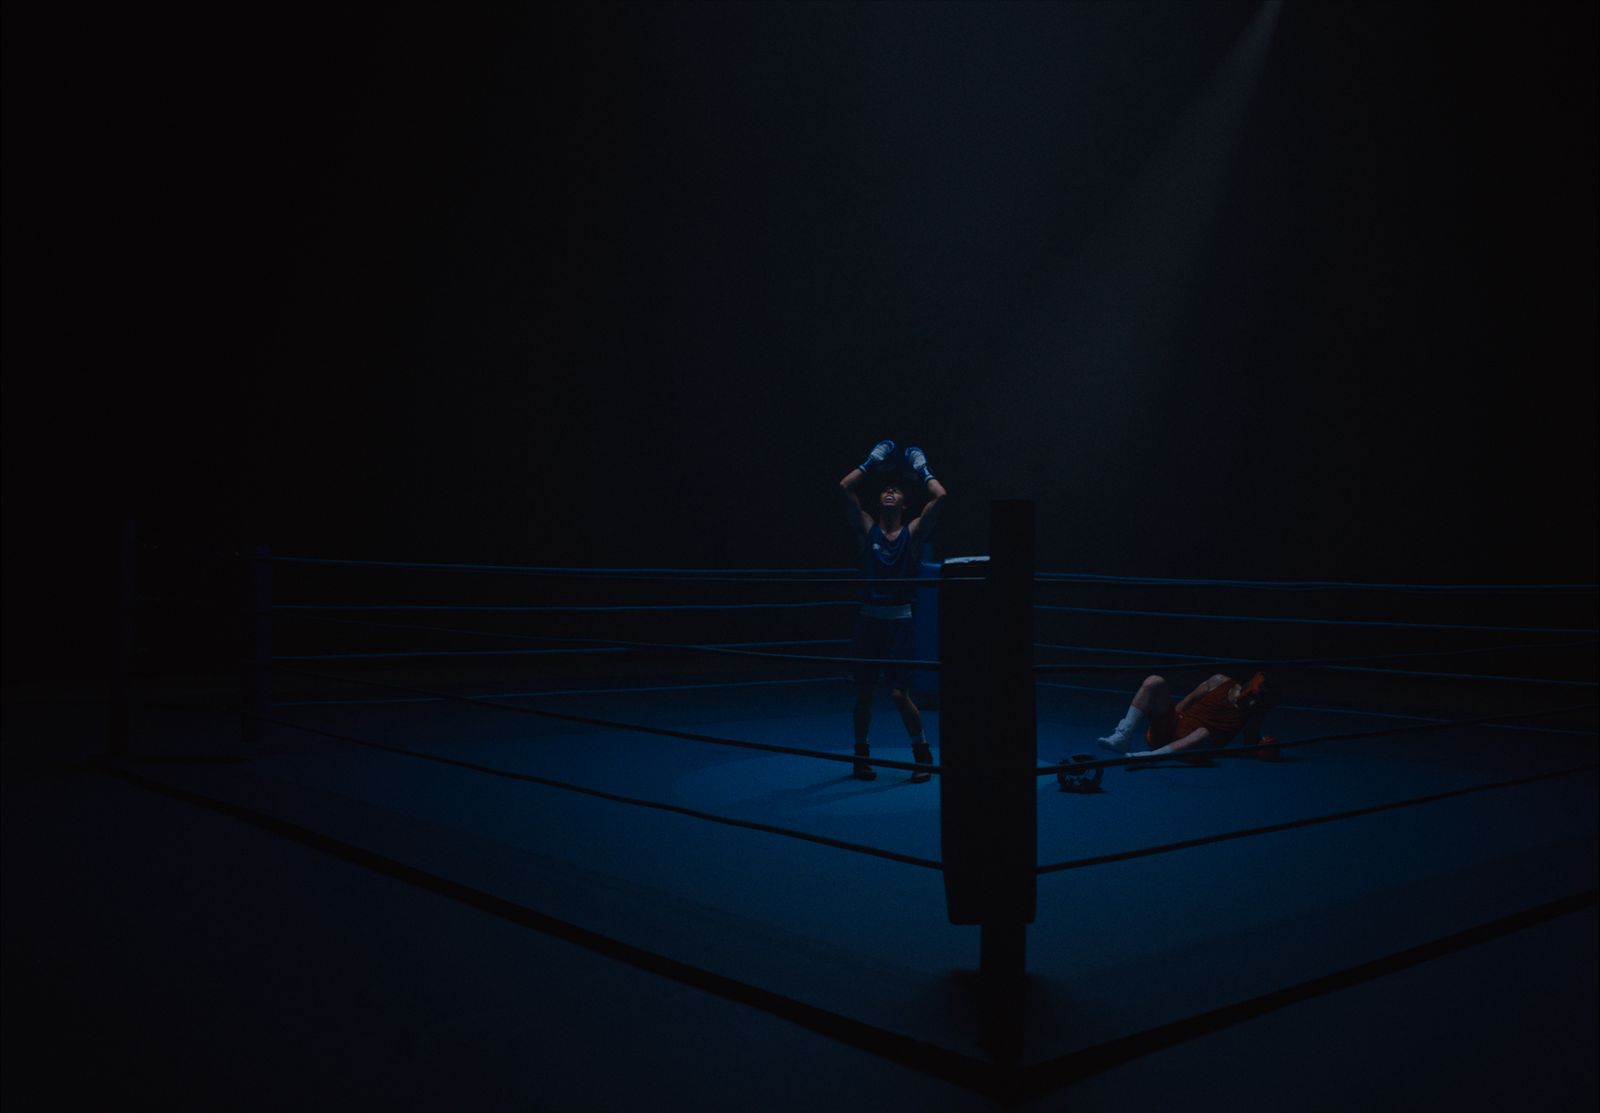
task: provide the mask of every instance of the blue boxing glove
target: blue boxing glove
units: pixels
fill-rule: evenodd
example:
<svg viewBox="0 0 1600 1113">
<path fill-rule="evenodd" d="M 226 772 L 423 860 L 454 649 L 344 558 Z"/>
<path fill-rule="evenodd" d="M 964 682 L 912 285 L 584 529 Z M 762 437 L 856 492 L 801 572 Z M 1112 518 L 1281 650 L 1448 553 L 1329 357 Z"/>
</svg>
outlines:
<svg viewBox="0 0 1600 1113">
<path fill-rule="evenodd" d="M 935 479 L 928 464 L 925 452 L 918 446 L 908 446 L 904 451 L 905 461 L 910 468 L 925 484 Z"/>
<path fill-rule="evenodd" d="M 864 461 L 859 466 L 861 471 L 868 474 L 882 467 L 894 451 L 895 445 L 892 440 L 885 439 L 876 444 L 871 450 Z"/>
</svg>

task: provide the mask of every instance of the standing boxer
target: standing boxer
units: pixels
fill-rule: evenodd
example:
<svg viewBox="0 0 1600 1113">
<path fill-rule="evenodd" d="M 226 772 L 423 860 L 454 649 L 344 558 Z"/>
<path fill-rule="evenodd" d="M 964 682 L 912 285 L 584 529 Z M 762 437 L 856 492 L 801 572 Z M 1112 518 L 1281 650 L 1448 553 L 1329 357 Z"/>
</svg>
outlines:
<svg viewBox="0 0 1600 1113">
<path fill-rule="evenodd" d="M 857 543 L 862 576 L 861 608 L 856 621 L 851 652 L 852 657 L 897 661 L 915 658 L 913 606 L 919 551 L 931 535 L 947 492 L 930 470 L 923 449 L 912 446 L 897 458 L 893 441 L 883 440 L 873 447 L 861 465 L 851 470 L 839 483 L 841 498 Z M 856 759 L 868 758 L 872 698 L 880 677 L 885 681 L 911 741 L 914 763 L 932 765 L 932 753 L 924 735 L 921 714 L 910 695 L 910 668 L 888 665 L 856 665 L 854 674 L 857 690 L 853 719 Z M 917 516 L 906 521 L 908 485 L 898 472 L 901 460 L 930 497 Z M 876 517 L 864 509 L 858 491 L 869 477 Z M 866 781 L 877 778 L 873 766 L 857 759 L 853 776 Z M 928 781 L 932 773 L 918 768 L 909 779 L 916 784 Z"/>
</svg>

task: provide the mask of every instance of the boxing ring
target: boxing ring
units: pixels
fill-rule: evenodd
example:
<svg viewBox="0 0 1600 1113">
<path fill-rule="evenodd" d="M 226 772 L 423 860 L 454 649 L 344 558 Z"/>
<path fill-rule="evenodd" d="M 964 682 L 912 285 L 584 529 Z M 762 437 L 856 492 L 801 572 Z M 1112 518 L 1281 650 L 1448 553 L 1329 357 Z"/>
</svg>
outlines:
<svg viewBox="0 0 1600 1113">
<path fill-rule="evenodd" d="M 875 710 L 871 783 L 852 779 L 848 631 L 857 579 L 846 569 L 563 568 L 336 559 L 255 551 L 239 559 L 250 626 L 243 729 L 208 761 L 150 762 L 161 731 L 142 730 L 138 677 L 120 682 L 127 710 L 111 749 L 121 774 L 639 967 L 770 1013 L 981 1093 L 1034 1097 L 1189 1038 L 1593 906 L 1597 899 L 1596 584 L 1398 584 L 1175 579 L 1032 571 L 1027 553 L 1025 666 L 1000 679 L 1031 706 L 994 709 L 1027 729 L 1028 766 L 1006 783 L 1026 797 L 1026 962 L 1004 1039 L 994 1040 L 992 972 L 974 923 L 952 923 L 951 869 L 990 852 L 984 817 L 951 826 L 949 777 L 970 775 L 950 755 L 982 753 L 985 739 L 946 737 L 946 702 L 963 682 L 947 643 L 958 592 L 982 609 L 998 569 L 979 561 L 930 568 L 919 592 L 918 692 L 936 757 L 934 784 L 912 784 L 910 747 L 884 696 Z M 1285 697 L 1266 719 L 1272 743 L 1167 759 L 1108 757 L 1093 745 L 1147 673 L 1193 681 L 1244 664 L 1287 677 Z"/>
</svg>

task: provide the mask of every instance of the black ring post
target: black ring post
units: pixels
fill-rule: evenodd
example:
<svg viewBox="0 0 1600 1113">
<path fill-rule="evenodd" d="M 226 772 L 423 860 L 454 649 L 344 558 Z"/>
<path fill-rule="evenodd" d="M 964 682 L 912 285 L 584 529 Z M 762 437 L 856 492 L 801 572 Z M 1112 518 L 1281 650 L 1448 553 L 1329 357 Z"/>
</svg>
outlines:
<svg viewBox="0 0 1600 1113">
<path fill-rule="evenodd" d="M 1014 1062 L 1021 1057 L 1024 1034 L 1026 927 L 1035 917 L 1037 846 L 1036 715 L 1032 669 L 1032 586 L 1034 555 L 1033 503 L 1023 500 L 1002 500 L 991 504 L 991 556 L 947 560 L 940 614 L 941 674 L 941 828 L 948 915 L 952 923 L 980 926 L 980 1042 L 998 1061 Z M 987 579 L 974 583 L 965 578 L 986 569 Z"/>
<path fill-rule="evenodd" d="M 259 546 L 246 553 L 243 572 L 245 633 L 244 643 L 244 696 L 242 709 L 242 737 L 247 747 L 255 747 L 259 743 L 262 725 L 270 704 L 272 641 L 271 609 L 272 601 L 272 566 L 269 549 Z"/>
</svg>

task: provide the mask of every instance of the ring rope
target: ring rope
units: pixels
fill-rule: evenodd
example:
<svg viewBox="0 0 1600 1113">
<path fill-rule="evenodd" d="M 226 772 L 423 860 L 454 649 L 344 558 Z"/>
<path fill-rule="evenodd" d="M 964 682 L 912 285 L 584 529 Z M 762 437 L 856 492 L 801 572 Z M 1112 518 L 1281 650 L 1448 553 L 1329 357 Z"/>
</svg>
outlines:
<svg viewBox="0 0 1600 1113">
<path fill-rule="evenodd" d="M 510 651 L 513 655 L 532 656 L 564 656 L 629 653 L 634 651 L 624 648 L 575 648 L 566 649 L 554 648 Z M 439 655 L 426 651 L 413 652 L 375 653 L 354 653 L 347 655 L 332 654 L 322 655 L 306 655 L 299 659 L 312 660 L 368 659 L 404 658 L 410 656 L 430 657 Z M 272 660 L 294 659 L 280 656 Z M 471 656 L 471 651 L 461 651 Z"/>
<path fill-rule="evenodd" d="M 545 709 L 507 704 L 490 699 L 452 694 L 370 679 L 337 676 L 287 666 L 283 671 L 331 681 L 381 688 L 548 719 L 757 751 L 816 758 L 835 762 L 868 764 L 872 766 L 910 771 L 942 772 L 942 766 L 878 758 L 861 758 L 836 752 L 747 741 L 653 726 L 552 711 Z"/>
<path fill-rule="evenodd" d="M 1595 644 L 1593 638 L 1581 641 L 1548 644 L 1483 647 L 1455 650 L 1431 650 L 1392 654 L 1321 658 L 1242 658 L 1265 667 L 1298 667 L 1329 671 L 1359 672 L 1395 676 L 1458 679 L 1492 682 L 1510 682 L 1540 685 L 1597 688 L 1600 682 L 1554 678 L 1362 667 L 1346 664 L 1352 661 L 1397 659 L 1420 656 L 1428 657 L 1525 649 L 1567 648 Z M 1036 674 L 1083 672 L 1149 672 L 1164 671 L 1171 667 L 1185 668 L 1234 665 L 1242 659 L 1237 657 L 1203 657 L 1172 652 L 1164 655 L 1183 660 L 1175 662 L 1143 662 L 1120 665 L 1059 663 L 1033 666 Z M 1135 651 L 1093 647 L 1077 647 L 1035 642 L 1034 648 L 1129 655 L 1140 654 L 1156 655 L 1154 651 Z"/>
<path fill-rule="evenodd" d="M 1600 768 L 1600 764 L 1590 763 L 1579 766 L 1518 778 L 1476 785 L 1359 808 L 1198 837 L 1141 848 L 1068 860 L 1037 867 L 1036 874 L 1040 875 L 1148 857 L 1217 843 L 1328 823 L 1441 801 L 1446 799 L 1571 776 Z"/>
<path fill-rule="evenodd" d="M 905 578 L 897 577 L 864 577 L 858 574 L 794 576 L 701 574 L 735 572 L 739 569 L 591 569 L 479 564 L 351 560 L 289 556 L 271 556 L 262 559 L 277 563 L 371 567 L 421 570 L 425 569 L 494 572 L 534 576 L 648 583 L 760 584 L 800 585 L 826 584 L 859 586 L 865 584 L 904 585 L 913 584 L 920 590 L 934 590 L 947 583 L 973 583 L 986 581 L 985 576 Z M 801 573 L 817 570 L 751 569 L 752 573 Z M 849 573 L 849 569 L 838 569 L 839 573 Z"/>
<path fill-rule="evenodd" d="M 744 647 L 762 645 L 846 645 L 844 639 L 823 639 L 703 644 L 645 643 L 537 635 L 410 624 L 383 623 L 305 614 L 307 620 L 383 628 L 458 634 L 521 641 L 553 641 L 601 644 L 606 651 L 621 652 L 650 648 L 707 652 L 798 661 L 896 665 L 908 668 L 930 670 L 939 667 L 938 662 L 783 653 L 765 653 Z M 1296 658 L 1259 661 L 1268 665 L 1325 668 L 1337 671 L 1360 671 L 1382 674 L 1600 688 L 1595 682 L 1526 677 L 1403 670 L 1346 668 L 1339 662 L 1389 659 L 1407 656 L 1430 656 L 1527 648 L 1562 648 L 1593 643 L 1589 640 L 1555 645 L 1490 647 L 1448 651 L 1414 651 L 1410 653 L 1328 658 Z M 337 654 L 280 655 L 273 660 L 316 661 L 401 659 L 414 658 L 524 656 L 598 652 L 591 649 L 527 649 L 519 650 L 437 650 L 357 652 Z M 1049 664 L 1032 666 L 1034 673 L 1155 671 L 1175 667 L 1192 667 L 1200 663 L 1220 665 L 1236 662 L 1237 658 L 1195 657 L 1174 652 L 1164 654 L 1182 661 L 1129 664 Z M 1034 643 L 1035 648 L 1120 654 L 1145 653 L 1140 651 Z"/>
<path fill-rule="evenodd" d="M 1406 714 L 1396 712 L 1365 709 L 1340 708 L 1309 705 L 1283 704 L 1275 706 L 1274 710 L 1290 711 L 1374 718 L 1382 718 L 1421 722 L 1447 722 L 1443 717 Z M 1521 726 L 1506 724 L 1485 724 L 1485 730 L 1517 730 L 1525 732 L 1591 737 L 1596 733 L 1594 729 L 1579 729 Z M 1127 698 L 1127 689 L 1123 687 L 1113 688 L 1040 681 L 1038 687 L 1085 692 L 1109 694 Z"/>
<path fill-rule="evenodd" d="M 450 612 L 473 613 L 598 613 L 627 611 L 654 612 L 712 611 L 815 608 L 861 606 L 859 600 L 830 600 L 822 601 L 719 604 L 577 605 L 508 605 L 504 606 L 441 604 L 272 604 L 272 610 L 295 612 Z"/>
<path fill-rule="evenodd" d="M 1492 625 L 1395 622 L 1370 620 L 1325 619 L 1294 617 L 1253 616 L 1085 607 L 1043 604 L 1034 604 L 1033 610 L 1040 611 L 1131 617 L 1147 617 L 1232 622 L 1396 629 L 1416 629 L 1526 633 L 1590 634 L 1600 632 L 1600 627 L 1527 627 Z"/>
<path fill-rule="evenodd" d="M 1568 649 L 1600 644 L 1600 639 L 1586 638 L 1578 640 L 1538 643 L 1504 643 L 1496 645 L 1445 649 L 1411 650 L 1391 653 L 1323 658 L 1290 658 L 1259 661 L 1263 664 L 1285 665 L 1318 664 L 1339 664 L 1362 661 L 1376 661 L 1423 657 L 1443 657 L 1526 650 Z M 1173 651 L 1135 650 L 1097 646 L 1082 646 L 1035 642 L 1032 648 L 1058 651 L 1133 656 L 1181 658 L 1194 663 L 1236 663 L 1241 660 L 1258 661 L 1252 656 L 1219 659 L 1213 656 L 1187 655 Z"/>
<path fill-rule="evenodd" d="M 519 641 L 532 640 L 561 641 L 572 640 L 552 636 L 548 637 L 512 632 L 437 626 L 412 623 L 394 623 L 360 619 L 335 618 L 322 615 L 300 614 L 297 618 L 306 621 L 384 629 L 456 634 Z M 767 640 L 744 642 L 708 643 L 719 648 L 740 648 L 762 646 L 836 645 L 848 644 L 849 639 L 802 639 L 798 640 Z M 614 652 L 629 652 L 624 649 L 562 649 L 529 651 L 544 654 Z"/>
<path fill-rule="evenodd" d="M 1295 666 L 1328 671 L 1354 672 L 1412 678 L 1453 679 L 1551 686 L 1594 688 L 1600 687 L 1600 682 L 1510 675 L 1461 673 L 1440 671 L 1369 668 L 1319 663 L 1320 659 L 1292 659 L 1281 661 L 1255 659 L 1256 663 L 1268 667 Z M 1195 658 L 1179 662 L 1132 663 L 1124 665 L 1058 664 L 1033 666 L 1035 674 L 1143 672 L 1151 673 L 1172 671 L 1176 668 L 1236 664 L 1239 658 Z"/>
<path fill-rule="evenodd" d="M 333 558 L 273 554 L 266 558 L 275 563 L 392 568 L 418 570 L 482 571 L 566 577 L 609 576 L 613 574 L 660 576 L 696 576 L 703 575 L 724 576 L 747 573 L 758 575 L 803 575 L 817 573 L 847 573 L 853 570 L 845 567 L 784 568 L 780 567 L 746 568 L 602 567 L 568 566 L 544 566 L 451 562 L 423 562 Z"/>
<path fill-rule="evenodd" d="M 1140 586 L 1202 586 L 1289 591 L 1353 590 L 1486 593 L 1499 592 L 1539 592 L 1586 593 L 1600 590 L 1600 583 L 1531 584 L 1464 584 L 1391 583 L 1310 580 L 1304 581 L 1274 581 L 1230 579 L 1124 576 L 1092 573 L 1039 572 L 1034 582 L 1064 586 L 1073 583 Z"/>
<path fill-rule="evenodd" d="M 536 698 L 547 697 L 651 693 L 764 686 L 785 686 L 841 682 L 850 678 L 842 675 L 838 676 L 779 680 L 731 681 L 704 683 L 552 690 L 488 693 L 479 693 L 472 698 L 491 699 Z M 386 699 L 310 699 L 275 701 L 270 705 L 276 707 L 385 705 L 440 702 L 444 697 L 419 697 Z"/>
<path fill-rule="evenodd" d="M 573 792 L 629 805 L 660 810 L 720 824 L 772 834 L 926 868 L 942 870 L 942 862 L 779 826 L 714 814 L 668 803 L 621 795 L 577 784 L 372 741 L 270 717 L 258 720 L 361 746 L 490 775 Z"/>
<path fill-rule="evenodd" d="M 944 667 L 941 661 L 920 659 L 876 658 L 771 652 L 735 647 L 741 645 L 822 644 L 841 644 L 839 640 L 831 639 L 794 643 L 772 641 L 747 643 L 663 643 L 569 636 L 535 635 L 510 632 L 481 632 L 487 635 L 508 640 L 570 643 L 580 645 L 595 645 L 628 650 L 663 650 L 817 663 L 889 666 L 913 670 L 936 671 Z M 333 654 L 275 656 L 271 660 L 341 660 L 434 657 L 499 656 L 526 654 L 539 651 L 522 650 L 422 650 L 418 651 L 392 651 Z M 357 623 L 361 621 L 307 616 L 319 621 Z M 439 632 L 480 633 L 476 631 L 435 628 Z M 392 626 L 391 628 L 429 629 L 421 626 Z"/>
<path fill-rule="evenodd" d="M 878 658 L 781 653 L 727 648 L 712 644 L 683 644 L 619 641 L 600 639 L 551 637 L 538 640 L 575 642 L 629 650 L 666 650 L 838 665 L 864 665 L 922 671 L 937 671 L 943 667 L 942 662 L 918 659 Z M 521 656 L 557 653 L 561 650 L 437 650 L 357 652 L 337 654 L 274 655 L 272 661 L 318 661 Z"/>
<path fill-rule="evenodd" d="M 1354 672 L 1416 678 L 1455 679 L 1491 682 L 1506 682 L 1536 685 L 1593 688 L 1600 687 L 1600 682 L 1495 674 L 1479 674 L 1439 671 L 1374 668 L 1321 663 L 1322 658 L 1275 660 L 1257 660 L 1262 666 L 1298 666 L 1329 671 Z M 1035 666 L 1033 672 L 1043 674 L 1082 672 L 1170 671 L 1170 666 L 1223 665 L 1237 662 L 1236 658 L 1202 658 L 1179 663 L 1165 662 L 1118 665 L 1088 665 L 1062 664 Z"/>
<path fill-rule="evenodd" d="M 264 559 L 277 563 L 431 570 L 485 571 L 563 577 L 596 577 L 633 576 L 682 578 L 693 577 L 717 577 L 698 582 L 723 582 L 723 577 L 738 576 L 738 582 L 762 582 L 746 576 L 808 576 L 816 573 L 847 574 L 855 570 L 841 567 L 781 568 L 695 568 L 545 566 L 450 562 L 418 562 L 328 558 L 273 554 Z M 1146 586 L 1208 586 L 1300 590 L 1330 590 L 1335 589 L 1405 591 L 1484 592 L 1592 592 L 1600 589 L 1599 583 L 1546 584 L 1446 584 L 1331 581 L 1266 581 L 1260 580 L 1125 576 L 1095 573 L 1043 572 L 1035 574 L 1036 583 L 1065 583 L 1128 584 Z M 860 583 L 859 578 L 852 576 L 841 582 Z M 786 579 L 779 582 L 820 582 Z"/>
<path fill-rule="evenodd" d="M 476 693 L 472 698 L 491 699 L 507 699 L 652 693 L 747 687 L 788 686 L 848 682 L 851 678 L 847 675 L 827 677 L 640 686 Z M 304 699 L 273 701 L 272 707 L 361 706 L 383 706 L 446 701 L 444 697 L 405 697 L 401 698 L 328 699 Z M 1287 704 L 1281 704 L 1276 710 L 1427 722 L 1445 722 L 1440 717 L 1371 710 Z M 1486 724 L 1485 729 L 1590 737 L 1596 734 L 1594 730 L 1541 727 L 1528 725 Z M 1126 689 L 1098 687 L 1041 681 L 1039 687 L 1126 696 Z"/>
<path fill-rule="evenodd" d="M 271 661 L 296 661 L 303 662 L 368 660 L 458 658 L 462 657 L 481 658 L 559 655 L 568 651 L 557 649 L 516 649 L 512 650 L 440 650 L 369 652 L 360 652 L 324 654 L 280 655 L 272 656 Z M 601 650 L 575 650 L 571 652 L 601 652 Z M 617 648 L 612 652 L 628 652 L 627 648 Z"/>
<path fill-rule="evenodd" d="M 1198 664 L 1234 664 L 1239 658 L 1202 657 L 1170 651 L 1126 650 L 1103 647 L 1072 646 L 1053 643 L 1033 643 L 1036 649 L 1130 655 L 1163 656 L 1182 660 L 1122 665 L 1050 664 L 1033 666 L 1035 673 L 1151 671 L 1172 667 L 1193 667 Z M 1594 644 L 1594 638 L 1578 641 L 1533 645 L 1509 645 L 1433 651 L 1409 651 L 1404 653 L 1328 658 L 1297 658 L 1259 661 L 1267 665 L 1331 668 L 1348 661 L 1397 659 L 1412 656 L 1438 656 L 1492 652 L 1507 650 L 1565 648 Z M 299 617 L 309 621 L 387 629 L 435 632 L 513 640 L 576 641 L 584 639 L 559 638 L 499 631 L 338 618 L 299 612 Z M 392 651 L 379 653 L 304 655 L 275 658 L 282 660 L 349 660 L 398 659 L 407 657 L 472 656 L 480 651 Z M 847 639 L 814 639 L 804 640 L 727 643 L 709 643 L 713 649 L 732 650 L 758 646 L 847 644 Z M 497 655 L 550 655 L 632 651 L 630 647 L 609 643 L 610 649 L 539 649 Z M 1461 679 L 1506 680 L 1545 684 L 1540 678 L 1521 678 L 1471 674 L 1438 674 Z M 794 654 L 772 654 L 782 659 L 805 660 L 810 658 Z M 1366 670 L 1401 675 L 1426 675 L 1398 670 Z M 1548 681 L 1548 683 L 1597 686 L 1588 682 Z M 849 662 L 845 657 L 825 657 L 828 661 Z"/>
<path fill-rule="evenodd" d="M 1460 719 L 1442 720 L 1405 726 L 1336 733 L 1271 743 L 1199 751 L 1191 756 L 1208 759 L 1253 757 L 1263 751 L 1272 752 L 1327 742 L 1425 732 L 1457 727 L 1516 722 L 1524 719 L 1545 717 L 1599 709 L 1600 704 L 1583 704 L 1537 711 Z M 1064 761 L 1035 769 L 1035 776 L 1053 775 L 1066 767 L 1081 770 L 1153 763 L 1161 758 L 1123 756 L 1086 762 Z M 1171 756 L 1180 760 L 1186 755 L 1180 754 Z"/>
<path fill-rule="evenodd" d="M 1401 670 L 1339 665 L 1329 665 L 1324 667 L 1331 671 L 1383 674 L 1396 676 L 1459 679 L 1488 682 L 1512 682 L 1538 685 L 1595 688 L 1600 688 L 1600 682 L 1490 674 L 1476 674 L 1421 670 Z"/>
<path fill-rule="evenodd" d="M 862 605 L 859 600 L 823 600 L 819 601 L 709 604 L 507 605 L 461 604 L 317 604 L 287 603 L 271 604 L 274 611 L 302 613 L 327 612 L 371 612 L 520 613 L 711 612 L 747 610 L 785 610 L 854 607 Z M 1288 618 L 1079 608 L 1035 603 L 1034 610 L 1243 622 L 1302 623 L 1309 625 L 1328 625 L 1540 633 L 1591 632 L 1582 628 L 1513 627 L 1447 624 L 1396 623 L 1375 621 Z"/>
</svg>

